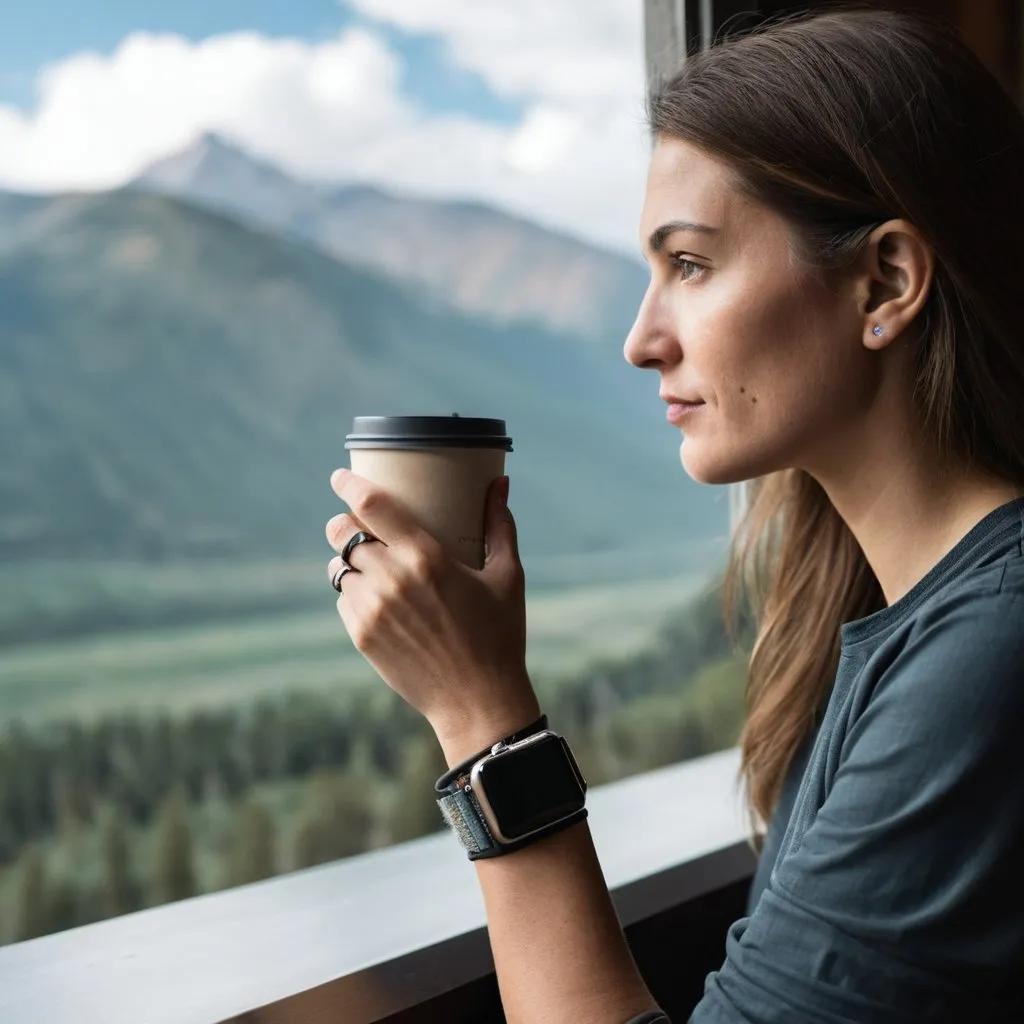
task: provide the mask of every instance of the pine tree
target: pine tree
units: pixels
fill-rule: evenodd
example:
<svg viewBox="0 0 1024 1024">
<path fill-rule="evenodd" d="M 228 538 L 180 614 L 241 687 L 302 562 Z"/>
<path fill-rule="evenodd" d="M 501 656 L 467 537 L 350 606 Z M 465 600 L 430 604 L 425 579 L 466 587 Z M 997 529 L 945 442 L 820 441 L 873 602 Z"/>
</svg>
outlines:
<svg viewBox="0 0 1024 1024">
<path fill-rule="evenodd" d="M 308 783 L 304 809 L 294 838 L 293 861 L 296 868 L 308 867 L 353 855 L 369 848 L 374 817 L 367 785 L 348 775 L 317 774 Z"/>
<path fill-rule="evenodd" d="M 48 895 L 48 880 L 44 859 L 41 851 L 37 845 L 33 844 L 24 849 L 15 873 L 15 887 L 13 917 L 13 941 L 21 941 L 38 937 L 47 934 L 49 930 Z"/>
<path fill-rule="evenodd" d="M 270 877 L 275 874 L 275 840 L 273 819 L 264 804 L 251 797 L 239 805 L 234 817 L 232 842 L 228 857 L 226 885 L 231 886 L 243 885 Z"/>
<path fill-rule="evenodd" d="M 438 777 L 447 771 L 447 766 L 441 750 L 433 735 L 419 737 L 410 744 L 401 772 L 397 791 L 390 815 L 389 828 L 391 841 L 396 843 L 409 840 L 441 830 L 446 826 L 437 805 L 434 784 Z"/>
<path fill-rule="evenodd" d="M 168 796 L 161 807 L 155 827 L 152 882 L 154 903 L 161 904 L 190 897 L 198 892 L 194 868 L 187 805 L 179 791 Z"/>
<path fill-rule="evenodd" d="M 79 892 L 73 881 L 66 878 L 51 878 L 48 883 L 46 897 L 46 934 L 62 931 L 85 923 L 81 914 Z"/>
<path fill-rule="evenodd" d="M 108 810 L 100 826 L 99 839 L 101 875 L 100 910 L 104 918 L 114 917 L 141 908 L 141 893 L 132 872 L 129 836 L 122 812 L 115 806 Z"/>
</svg>

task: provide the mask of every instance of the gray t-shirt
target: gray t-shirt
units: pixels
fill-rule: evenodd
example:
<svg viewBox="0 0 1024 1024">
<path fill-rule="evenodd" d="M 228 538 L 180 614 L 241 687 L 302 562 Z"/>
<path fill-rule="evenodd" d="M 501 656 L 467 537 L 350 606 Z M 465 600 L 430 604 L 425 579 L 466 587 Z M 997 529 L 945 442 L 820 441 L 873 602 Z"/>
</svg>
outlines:
<svg viewBox="0 0 1024 1024">
<path fill-rule="evenodd" d="M 767 888 L 792 811 L 820 723 L 819 723 L 798 749 L 788 770 L 766 835 L 748 897 L 747 910 L 748 916 L 753 913 L 763 891 Z"/>
<path fill-rule="evenodd" d="M 887 608 L 843 627 L 840 663 L 822 722 L 807 749 L 805 771 L 797 759 L 787 786 L 792 811 L 781 802 L 767 839 L 760 876 L 751 895 L 751 913 L 729 929 L 724 966 L 710 976 L 689 1024 L 1007 1024 L 1024 1019 L 1024 709 L 1024 501 L 1010 502 L 986 517 L 905 596 Z"/>
</svg>

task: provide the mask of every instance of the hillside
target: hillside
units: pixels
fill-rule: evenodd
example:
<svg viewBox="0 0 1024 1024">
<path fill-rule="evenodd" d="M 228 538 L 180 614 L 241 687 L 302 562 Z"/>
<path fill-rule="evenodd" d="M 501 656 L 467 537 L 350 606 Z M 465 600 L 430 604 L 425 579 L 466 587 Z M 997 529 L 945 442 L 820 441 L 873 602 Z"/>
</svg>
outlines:
<svg viewBox="0 0 1024 1024">
<path fill-rule="evenodd" d="M 640 263 L 479 203 L 444 201 L 395 195 L 367 185 L 339 186 L 299 180 L 216 135 L 206 135 L 181 152 L 173 153 L 141 173 L 133 188 L 166 193 L 314 243 L 343 260 L 418 286 L 466 312 L 501 321 L 524 320 L 578 333 L 616 348 L 622 344 L 646 288 L 647 273 Z"/>
<path fill-rule="evenodd" d="M 353 415 L 367 412 L 496 415 L 506 418 L 516 446 L 508 467 L 525 549 L 534 552 L 592 551 L 671 538 L 699 541 L 725 532 L 723 496 L 686 480 L 678 464 L 676 434 L 663 424 L 654 378 L 627 367 L 620 356 L 575 336 L 521 323 L 501 325 L 467 315 L 377 275 L 345 265 L 313 248 L 267 234 L 167 197 L 120 193 L 0 203 L 0 215 L 18 223 L 0 250 L 0 438 L 0 558 L 73 556 L 150 558 L 243 552 L 254 559 L 323 552 L 322 523 L 339 508 L 327 484 L 330 470 L 346 461 L 342 440 Z"/>
</svg>

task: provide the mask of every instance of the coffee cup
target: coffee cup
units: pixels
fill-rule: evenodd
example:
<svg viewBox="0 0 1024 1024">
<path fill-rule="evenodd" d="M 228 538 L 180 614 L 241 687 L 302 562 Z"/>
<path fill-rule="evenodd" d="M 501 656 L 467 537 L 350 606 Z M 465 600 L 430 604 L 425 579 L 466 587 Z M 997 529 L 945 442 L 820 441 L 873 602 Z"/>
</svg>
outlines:
<svg viewBox="0 0 1024 1024">
<path fill-rule="evenodd" d="M 492 482 L 504 474 L 505 454 L 513 450 L 504 420 L 452 416 L 357 416 L 344 445 L 349 452 L 352 471 L 378 485 L 410 513 L 420 526 L 436 538 L 449 554 L 472 568 L 481 568 L 484 562 L 484 529 L 486 498 Z"/>
</svg>

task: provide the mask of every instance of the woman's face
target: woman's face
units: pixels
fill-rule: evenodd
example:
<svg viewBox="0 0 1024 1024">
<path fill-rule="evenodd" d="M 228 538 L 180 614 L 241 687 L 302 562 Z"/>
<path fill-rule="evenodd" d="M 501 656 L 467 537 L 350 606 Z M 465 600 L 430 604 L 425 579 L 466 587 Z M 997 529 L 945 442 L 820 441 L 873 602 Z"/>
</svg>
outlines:
<svg viewBox="0 0 1024 1024">
<path fill-rule="evenodd" d="M 814 472 L 855 450 L 858 422 L 868 413 L 879 383 L 877 362 L 862 342 L 865 314 L 855 295 L 854 278 L 826 281 L 825 275 L 803 266 L 794 254 L 788 225 L 776 214 L 742 195 L 728 166 L 692 144 L 663 138 L 653 151 L 641 224 L 641 245 L 651 270 L 651 282 L 624 349 L 631 364 L 659 371 L 661 396 L 696 403 L 683 408 L 670 403 L 668 419 L 683 432 L 682 463 L 690 476 L 703 483 L 730 483 L 793 466 Z"/>
</svg>

